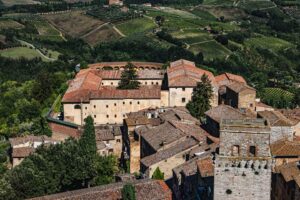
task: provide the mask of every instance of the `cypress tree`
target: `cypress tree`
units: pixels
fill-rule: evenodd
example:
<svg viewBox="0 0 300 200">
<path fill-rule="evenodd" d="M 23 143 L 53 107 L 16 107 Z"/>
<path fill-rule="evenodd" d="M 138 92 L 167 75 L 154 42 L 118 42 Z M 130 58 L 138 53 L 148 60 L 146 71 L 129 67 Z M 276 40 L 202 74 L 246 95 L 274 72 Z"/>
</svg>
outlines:
<svg viewBox="0 0 300 200">
<path fill-rule="evenodd" d="M 157 167 L 154 172 L 152 176 L 152 179 L 160 180 L 164 180 L 164 173 L 160 171 L 160 169 L 161 168 Z"/>
<path fill-rule="evenodd" d="M 118 89 L 138 89 L 140 85 L 140 83 L 141 82 L 137 81 L 138 76 L 135 68 L 133 64 L 132 63 L 128 63 L 125 67 L 125 68 L 121 75 L 121 80 L 119 84 Z"/>
<path fill-rule="evenodd" d="M 209 80 L 207 75 L 203 74 L 201 78 L 201 82 L 198 82 L 196 87 L 193 92 L 192 95 L 191 101 L 186 105 L 186 107 L 189 111 L 191 114 L 191 115 L 200 120 L 205 115 L 204 113 L 211 108 L 210 101 L 213 95 L 213 89 L 210 80 Z"/>
<path fill-rule="evenodd" d="M 122 200 L 136 200 L 135 188 L 134 187 L 132 184 L 125 184 L 123 187 L 121 193 L 122 191 Z"/>
</svg>

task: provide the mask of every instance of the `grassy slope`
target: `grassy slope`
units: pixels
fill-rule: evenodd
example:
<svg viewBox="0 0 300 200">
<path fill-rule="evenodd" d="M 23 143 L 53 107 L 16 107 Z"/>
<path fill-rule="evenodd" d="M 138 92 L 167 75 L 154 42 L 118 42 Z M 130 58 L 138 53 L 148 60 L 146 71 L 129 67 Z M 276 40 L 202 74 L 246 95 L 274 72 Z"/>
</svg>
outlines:
<svg viewBox="0 0 300 200">
<path fill-rule="evenodd" d="M 134 33 L 147 31 L 148 30 L 156 27 L 156 24 L 150 19 L 143 17 L 145 18 L 139 18 L 128 21 L 125 22 L 118 25 L 117 26 L 117 27 L 122 33 L 126 35 L 130 35 Z"/>
</svg>

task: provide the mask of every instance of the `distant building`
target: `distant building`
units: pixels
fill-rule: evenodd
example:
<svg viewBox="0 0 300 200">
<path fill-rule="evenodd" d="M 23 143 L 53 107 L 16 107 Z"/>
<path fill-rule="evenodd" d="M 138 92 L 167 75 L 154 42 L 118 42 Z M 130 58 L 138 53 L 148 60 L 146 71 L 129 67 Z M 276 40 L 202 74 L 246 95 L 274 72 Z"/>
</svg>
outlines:
<svg viewBox="0 0 300 200">
<path fill-rule="evenodd" d="M 122 6 L 123 4 L 123 0 L 108 0 L 108 4 L 111 5 L 117 5 Z"/>
<path fill-rule="evenodd" d="M 298 138 L 299 140 L 300 136 L 300 108 L 296 108 L 294 109 L 283 109 L 279 110 L 283 115 L 289 119 L 292 124 L 293 129 L 294 133 L 294 136 Z"/>
<path fill-rule="evenodd" d="M 262 112 L 257 112 L 257 116 L 260 118 L 263 118 L 269 121 L 270 123 L 271 128 L 270 143 L 276 142 L 276 141 L 284 139 L 292 141 L 294 136 L 293 133 L 293 126 L 290 120 L 286 118 L 283 114 L 278 111 L 260 111 Z"/>
<path fill-rule="evenodd" d="M 271 172 L 273 163 L 270 151 L 269 140 L 271 129 L 266 120 L 260 119 L 255 119 L 253 120 L 222 120 L 220 127 L 220 146 L 219 153 L 216 157 L 214 175 L 214 200 L 229 200 L 252 199 L 269 200 L 271 197 Z"/>
<path fill-rule="evenodd" d="M 85 199 L 90 200 L 118 200 L 122 199 L 122 195 L 121 191 L 123 187 L 126 183 L 130 183 L 134 186 L 136 195 L 136 200 L 172 200 L 172 192 L 168 187 L 163 181 L 157 180 L 146 179 L 144 180 L 139 180 L 127 182 L 121 182 L 100 186 L 71 191 L 50 195 L 34 198 L 31 200 L 81 200 Z"/>
<path fill-rule="evenodd" d="M 10 138 L 9 141 L 11 146 L 12 152 L 11 156 L 12 162 L 12 166 L 14 167 L 18 165 L 22 162 L 24 158 L 28 156 L 34 152 L 36 148 L 43 144 L 45 145 L 50 144 L 56 144 L 60 142 L 58 141 L 46 136 L 40 136 L 29 135 L 22 137 Z"/>
<path fill-rule="evenodd" d="M 122 137 L 122 133 L 120 127 L 121 126 L 110 126 L 107 125 L 103 126 L 96 126 L 95 129 L 96 141 L 97 147 L 97 151 L 99 154 L 103 156 L 108 155 L 114 155 L 118 158 L 121 158 L 123 140 Z"/>
<path fill-rule="evenodd" d="M 89 65 L 89 69 L 83 69 L 76 75 L 75 79 L 69 82 L 69 87 L 62 100 L 64 112 L 65 121 L 71 122 L 81 126 L 85 118 L 90 115 L 94 118 L 95 124 L 121 124 L 127 113 L 134 112 L 150 108 L 157 108 L 185 106 L 191 99 L 193 90 L 201 79 L 201 75 L 207 75 L 213 87 L 213 96 L 210 103 L 214 107 L 218 105 L 218 93 L 219 87 L 218 83 L 223 84 L 226 80 L 217 82 L 213 74 L 209 71 L 198 68 L 193 62 L 182 59 L 171 63 L 167 70 L 162 69 L 162 63 L 131 62 L 137 68 L 138 80 L 141 84 L 140 89 L 130 90 L 119 90 L 117 87 L 121 78 L 122 71 L 127 63 L 123 62 L 99 63 Z M 234 98 L 234 102 L 238 101 L 242 108 L 247 102 L 247 107 L 251 107 L 252 103 L 250 96 L 246 94 L 248 90 L 243 90 L 234 96 L 239 99 Z M 236 80 L 244 80 L 239 76 L 230 74 L 230 84 L 234 84 Z M 251 88 L 245 85 L 244 88 Z"/>
</svg>

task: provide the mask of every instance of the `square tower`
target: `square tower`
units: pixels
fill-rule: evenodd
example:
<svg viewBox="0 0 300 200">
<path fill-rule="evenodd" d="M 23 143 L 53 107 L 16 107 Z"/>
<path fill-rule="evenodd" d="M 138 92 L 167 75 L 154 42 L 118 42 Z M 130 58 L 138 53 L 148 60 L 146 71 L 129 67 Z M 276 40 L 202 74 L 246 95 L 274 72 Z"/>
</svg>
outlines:
<svg viewBox="0 0 300 200">
<path fill-rule="evenodd" d="M 248 119 L 246 120 L 222 120 L 220 127 L 220 145 L 219 154 L 216 158 L 215 162 L 214 179 L 214 200 L 220 200 L 269 200 L 271 196 L 271 178 L 272 160 L 270 152 L 270 134 L 271 130 L 267 121 L 262 119 Z"/>
</svg>

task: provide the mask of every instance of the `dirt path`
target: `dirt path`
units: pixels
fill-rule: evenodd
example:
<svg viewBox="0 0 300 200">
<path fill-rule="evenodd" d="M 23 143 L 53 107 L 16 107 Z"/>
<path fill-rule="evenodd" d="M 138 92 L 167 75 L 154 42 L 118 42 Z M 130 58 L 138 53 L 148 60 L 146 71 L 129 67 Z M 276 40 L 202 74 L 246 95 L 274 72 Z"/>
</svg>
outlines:
<svg viewBox="0 0 300 200">
<path fill-rule="evenodd" d="M 54 61 L 57 59 L 51 58 L 45 55 L 38 49 L 33 45 L 32 44 L 22 40 L 17 39 L 18 41 L 28 46 L 33 48 L 35 50 L 44 58 L 50 61 Z"/>
<path fill-rule="evenodd" d="M 54 29 L 58 31 L 61 38 L 65 41 L 67 41 L 67 40 L 63 35 L 61 31 L 54 26 L 54 25 L 47 21 L 50 26 Z"/>
<path fill-rule="evenodd" d="M 100 25 L 94 29 L 80 37 L 80 38 L 84 38 L 95 32 L 104 26 L 109 24 L 109 22 L 107 22 L 105 23 Z"/>
<path fill-rule="evenodd" d="M 124 35 L 114 24 L 112 27 L 120 36 L 125 37 L 127 36 L 125 35 Z"/>
<path fill-rule="evenodd" d="M 194 43 L 190 44 L 191 45 L 200 44 L 209 42 L 214 41 L 215 41 L 213 38 L 212 40 L 208 40 Z"/>
</svg>

